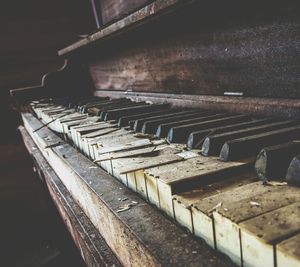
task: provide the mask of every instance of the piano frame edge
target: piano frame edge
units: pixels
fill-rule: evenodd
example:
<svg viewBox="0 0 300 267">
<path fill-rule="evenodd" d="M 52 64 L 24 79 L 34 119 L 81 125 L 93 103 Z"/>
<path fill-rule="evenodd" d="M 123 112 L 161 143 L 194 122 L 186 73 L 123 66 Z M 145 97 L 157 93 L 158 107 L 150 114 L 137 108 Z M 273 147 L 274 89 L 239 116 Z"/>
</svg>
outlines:
<svg viewBox="0 0 300 267">
<path fill-rule="evenodd" d="M 39 176 L 47 187 L 50 195 L 61 217 L 64 222 L 84 260 L 88 266 L 122 266 L 103 238 L 99 233 L 68 191 L 42 154 L 27 131 L 23 126 L 19 126 L 19 130 L 26 148 L 31 156 L 35 167 Z"/>
<path fill-rule="evenodd" d="M 29 113 L 22 113 L 25 128 L 49 164 L 68 191 L 102 236 L 112 250 L 117 256 L 122 264 L 127 265 L 174 266 L 206 266 L 210 267 L 221 266 L 234 266 L 229 260 L 211 249 L 202 242 L 198 242 L 194 237 L 188 234 L 135 194 L 110 175 L 98 167 L 68 144 L 64 142 L 56 135 L 46 127 L 35 133 L 32 131 L 41 126 L 41 122 Z M 118 213 L 117 211 L 125 202 L 119 201 L 126 198 L 130 201 L 135 201 L 139 204 L 126 211 Z M 112 191 L 118 193 L 112 195 Z M 51 147 L 45 148 L 48 144 Z"/>
<path fill-rule="evenodd" d="M 259 116 L 274 116 L 286 118 L 291 118 L 300 119 L 300 103 L 298 99 L 278 98 L 245 97 L 241 97 L 204 95 L 178 94 L 160 93 L 144 92 L 128 91 L 106 90 L 96 90 L 93 95 L 99 97 L 107 96 L 113 99 L 116 98 L 129 98 L 135 101 L 149 101 L 155 103 L 170 103 L 172 107 L 181 108 L 198 108 L 217 111 L 248 114 Z"/>
</svg>

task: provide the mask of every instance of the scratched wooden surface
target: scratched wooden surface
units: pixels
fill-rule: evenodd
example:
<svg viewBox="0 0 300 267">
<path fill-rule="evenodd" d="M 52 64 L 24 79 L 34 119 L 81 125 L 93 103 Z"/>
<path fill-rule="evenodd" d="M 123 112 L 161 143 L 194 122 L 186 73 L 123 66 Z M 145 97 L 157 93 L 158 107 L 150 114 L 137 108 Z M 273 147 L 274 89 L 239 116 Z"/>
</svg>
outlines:
<svg viewBox="0 0 300 267">
<path fill-rule="evenodd" d="M 154 0 L 103 0 L 101 2 L 101 7 L 103 23 L 106 24 L 121 18 L 122 17 L 127 15 L 139 8 L 153 1 Z"/>
<path fill-rule="evenodd" d="M 167 16 L 119 36 L 98 44 L 88 52 L 91 56 L 88 66 L 96 89 L 108 89 L 191 94 L 222 95 L 226 92 L 241 92 L 244 96 L 271 97 L 300 97 L 298 73 L 299 64 L 300 23 L 292 6 L 287 3 L 283 6 L 274 6 L 261 5 L 259 11 L 256 3 L 243 7 L 230 1 L 226 4 L 211 5 L 195 6 L 193 10 L 186 8 Z"/>
</svg>

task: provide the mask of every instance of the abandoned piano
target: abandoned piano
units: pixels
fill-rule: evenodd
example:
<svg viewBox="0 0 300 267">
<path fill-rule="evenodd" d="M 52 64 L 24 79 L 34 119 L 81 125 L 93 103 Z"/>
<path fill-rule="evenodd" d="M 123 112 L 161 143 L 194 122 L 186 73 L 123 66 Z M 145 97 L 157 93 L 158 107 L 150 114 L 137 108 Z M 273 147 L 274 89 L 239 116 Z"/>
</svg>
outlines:
<svg viewBox="0 0 300 267">
<path fill-rule="evenodd" d="M 58 52 L 59 56 L 65 59 L 65 65 L 56 72 L 46 74 L 39 86 L 11 90 L 11 94 L 20 108 L 24 124 L 20 131 L 37 168 L 87 265 L 94 266 L 270 266 L 278 267 L 300 266 L 300 106 L 299 73 L 300 19 L 296 6 L 288 1 L 278 4 L 261 1 L 193 1 L 189 0 L 149 1 L 92 1 L 99 30 Z"/>
</svg>

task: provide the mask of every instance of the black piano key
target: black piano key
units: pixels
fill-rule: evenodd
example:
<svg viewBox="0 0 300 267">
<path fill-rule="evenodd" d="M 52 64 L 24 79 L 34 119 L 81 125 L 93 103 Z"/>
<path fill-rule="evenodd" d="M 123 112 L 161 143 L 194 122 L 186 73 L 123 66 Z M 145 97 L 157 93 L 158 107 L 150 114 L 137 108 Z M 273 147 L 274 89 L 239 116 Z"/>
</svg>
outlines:
<svg viewBox="0 0 300 267">
<path fill-rule="evenodd" d="M 154 104 L 152 105 L 148 105 L 132 107 L 124 108 L 122 109 L 112 110 L 107 113 L 105 117 L 105 120 L 116 120 L 122 116 L 132 115 L 144 112 L 155 111 L 161 110 L 169 108 L 169 104 Z"/>
<path fill-rule="evenodd" d="M 184 121 L 185 119 L 192 122 L 197 121 L 203 116 L 204 116 L 210 113 L 206 111 L 201 111 L 194 113 L 190 114 L 177 116 L 169 118 L 163 119 L 159 119 L 148 121 L 144 123 L 141 132 L 142 130 L 142 133 L 154 134 L 157 132 L 159 125 L 165 123 L 170 122 L 174 122 Z M 223 116 L 223 117 L 227 115 L 223 114 L 215 114 L 212 116 L 219 116 L 219 117 Z"/>
<path fill-rule="evenodd" d="M 87 103 L 94 101 L 98 100 L 97 101 L 101 100 L 101 98 L 94 97 L 82 98 L 84 97 L 79 97 L 77 98 L 73 98 L 75 99 L 71 100 L 70 105 L 71 106 L 78 111 L 80 110 L 80 107 Z"/>
<path fill-rule="evenodd" d="M 89 101 L 85 103 L 80 106 L 79 105 L 79 109 L 78 107 L 79 111 L 84 113 L 87 109 L 88 107 L 93 106 L 98 104 L 102 104 L 107 103 L 112 101 L 108 98 L 104 98 L 106 99 L 97 99 L 90 101 Z"/>
<path fill-rule="evenodd" d="M 122 98 L 124 99 L 117 99 L 102 101 L 95 102 L 86 104 L 87 105 L 82 106 L 81 111 L 83 113 L 87 113 L 90 108 L 99 108 L 113 104 L 122 103 L 130 103 L 131 101 L 132 100 L 128 99 Z"/>
<path fill-rule="evenodd" d="M 217 119 L 204 122 L 189 124 L 175 127 L 171 128 L 168 134 L 167 139 L 170 143 L 177 142 L 179 143 L 186 142 L 188 137 L 191 132 L 196 131 L 203 130 L 214 127 L 226 125 L 239 122 L 243 122 L 251 120 L 250 116 L 244 115 L 232 115 L 232 116 L 224 118 Z"/>
<path fill-rule="evenodd" d="M 165 123 L 161 124 L 157 127 L 156 136 L 162 138 L 162 137 L 166 137 L 170 129 L 173 127 L 194 123 L 202 122 L 214 119 L 222 118 L 230 116 L 229 114 L 223 114 L 225 113 L 219 114 L 213 114 L 210 112 L 204 112 L 201 114 L 197 114 L 193 116 L 195 118 L 188 119 L 184 119 L 183 121 L 183 118 L 176 120 L 174 120 L 174 122 Z"/>
<path fill-rule="evenodd" d="M 131 120 L 134 123 L 135 120 L 139 119 L 144 118 L 161 115 L 173 113 L 174 111 L 175 110 L 171 109 L 168 108 L 163 110 L 150 112 L 138 114 L 136 115 L 124 116 L 119 118 L 118 122 L 118 126 L 121 127 L 128 126 Z"/>
<path fill-rule="evenodd" d="M 253 135 L 266 132 L 266 131 L 270 131 L 278 129 L 283 129 L 281 128 L 286 127 L 293 126 L 295 122 L 292 120 L 288 120 L 290 121 L 284 121 L 271 123 L 239 130 L 220 134 L 215 134 L 208 137 L 204 140 L 202 148 L 202 154 L 206 156 L 219 155 L 221 149 L 224 143 L 227 141 L 239 138 Z"/>
<path fill-rule="evenodd" d="M 300 187 L 300 155 L 299 155 L 295 157 L 294 157 L 289 166 L 287 172 L 286 177 L 286 181 L 287 179 L 288 184 Z"/>
<path fill-rule="evenodd" d="M 224 161 L 236 160 L 247 157 L 256 156 L 262 148 L 269 146 L 276 145 L 285 142 L 291 141 L 300 137 L 300 126 L 293 126 L 295 127 L 290 127 L 259 134 L 251 136 L 241 138 L 229 141 L 224 144 L 221 150 L 220 155 L 220 159 Z"/>
<path fill-rule="evenodd" d="M 288 168 L 291 162 L 294 157 L 300 154 L 300 141 L 294 141 L 264 148 L 260 151 L 257 157 L 255 165 L 255 170 L 257 175 L 259 179 L 265 182 L 269 180 L 285 180 Z M 300 172 L 298 174 L 300 177 Z"/>
<path fill-rule="evenodd" d="M 105 108 L 107 107 L 114 106 L 124 106 L 129 105 L 132 103 L 134 103 L 127 99 L 125 100 L 111 100 L 106 102 L 94 104 L 89 105 L 85 107 L 82 111 L 84 113 L 91 113 L 96 114 L 100 112 Z"/>
<path fill-rule="evenodd" d="M 212 128 L 193 132 L 189 135 L 187 143 L 187 147 L 190 149 L 197 148 L 201 147 L 205 138 L 213 134 L 218 134 L 227 132 L 241 129 L 253 126 L 257 126 L 270 122 L 275 121 L 275 119 L 265 118 L 263 119 L 259 119 L 240 123 L 236 123 L 225 126 Z"/>
<path fill-rule="evenodd" d="M 137 132 L 140 132 L 142 129 L 143 125 L 145 122 L 157 119 L 164 118 L 168 118 L 181 115 L 190 114 L 200 111 L 198 110 L 191 110 L 175 111 L 175 109 L 173 113 L 159 116 L 147 117 L 148 118 L 139 119 L 134 122 L 133 130 Z"/>
<path fill-rule="evenodd" d="M 112 104 L 103 108 L 98 111 L 97 115 L 100 116 L 101 120 L 105 120 L 105 117 L 108 112 L 113 110 L 117 110 L 122 108 L 126 108 L 138 106 L 145 106 L 146 103 L 143 101 L 144 102 L 139 102 L 121 103 L 122 104 L 116 103 Z"/>
</svg>

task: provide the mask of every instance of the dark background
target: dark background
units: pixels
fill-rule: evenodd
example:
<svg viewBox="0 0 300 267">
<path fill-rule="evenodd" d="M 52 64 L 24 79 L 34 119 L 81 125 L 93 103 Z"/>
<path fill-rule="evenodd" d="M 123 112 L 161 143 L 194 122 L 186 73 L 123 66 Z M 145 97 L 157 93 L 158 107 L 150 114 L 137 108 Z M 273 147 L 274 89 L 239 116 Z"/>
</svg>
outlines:
<svg viewBox="0 0 300 267">
<path fill-rule="evenodd" d="M 83 262 L 46 191 L 45 185 L 41 182 L 33 171 L 32 163 L 21 141 L 17 131 L 17 127 L 20 121 L 18 113 L 12 110 L 9 90 L 15 88 L 36 85 L 40 85 L 42 76 L 46 73 L 60 68 L 64 62 L 57 57 L 57 50 L 79 39 L 79 35 L 92 31 L 95 27 L 89 1 L 83 0 L 72 1 L 68 0 L 53 0 L 49 1 L 39 0 L 13 1 L 1 1 L 0 12 L 0 117 L 1 122 L 0 133 L 0 233 L 0 266 L 32 266 L 36 263 L 48 257 L 53 259 L 41 266 L 84 266 Z"/>
<path fill-rule="evenodd" d="M 75 1 L 67 0 L 62 1 L 56 0 L 49 1 L 41 0 L 15 1 L 1 1 L 0 14 L 0 28 L 1 32 L 0 51 L 0 118 L 2 123 L 0 137 L 1 143 L 15 142 L 16 115 L 11 112 L 10 105 L 11 100 L 9 96 L 9 90 L 16 88 L 37 85 L 41 83 L 42 76 L 48 72 L 55 71 L 63 65 L 63 60 L 57 57 L 57 51 L 67 45 L 79 39 L 79 36 L 90 32 L 95 29 L 94 19 L 92 15 L 90 1 L 82 0 Z"/>
</svg>

